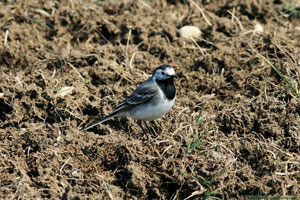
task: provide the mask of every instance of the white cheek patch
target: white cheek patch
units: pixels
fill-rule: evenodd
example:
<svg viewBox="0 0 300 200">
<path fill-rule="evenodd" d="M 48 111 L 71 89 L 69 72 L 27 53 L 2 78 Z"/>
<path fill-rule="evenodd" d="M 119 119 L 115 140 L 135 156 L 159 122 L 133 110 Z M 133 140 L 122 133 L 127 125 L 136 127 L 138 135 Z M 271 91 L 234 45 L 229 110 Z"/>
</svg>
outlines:
<svg viewBox="0 0 300 200">
<path fill-rule="evenodd" d="M 168 75 L 175 75 L 175 72 L 173 68 L 167 68 L 166 71 Z"/>
</svg>

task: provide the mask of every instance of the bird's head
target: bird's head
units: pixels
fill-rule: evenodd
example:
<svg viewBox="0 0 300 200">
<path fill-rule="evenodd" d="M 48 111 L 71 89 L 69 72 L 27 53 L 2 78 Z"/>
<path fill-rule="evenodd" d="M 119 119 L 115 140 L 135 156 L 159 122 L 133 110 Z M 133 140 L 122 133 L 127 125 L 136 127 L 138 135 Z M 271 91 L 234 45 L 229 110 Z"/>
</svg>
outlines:
<svg viewBox="0 0 300 200">
<path fill-rule="evenodd" d="M 159 80 L 164 81 L 162 80 L 174 79 L 172 78 L 177 77 L 175 73 L 175 71 L 171 66 L 167 65 L 162 65 L 158 67 L 154 70 L 153 75 L 152 77 L 156 79 L 154 80 Z"/>
</svg>

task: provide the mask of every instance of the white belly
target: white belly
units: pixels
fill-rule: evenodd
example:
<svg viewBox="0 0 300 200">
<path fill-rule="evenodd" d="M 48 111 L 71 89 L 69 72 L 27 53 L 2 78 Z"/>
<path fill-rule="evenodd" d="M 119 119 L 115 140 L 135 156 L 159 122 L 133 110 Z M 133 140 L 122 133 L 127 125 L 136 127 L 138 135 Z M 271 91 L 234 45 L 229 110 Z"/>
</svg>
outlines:
<svg viewBox="0 0 300 200">
<path fill-rule="evenodd" d="M 145 121 L 151 121 L 161 117 L 165 114 L 171 109 L 174 104 L 175 100 L 175 97 L 174 99 L 170 101 L 166 98 L 163 98 L 162 102 L 161 99 L 158 95 L 157 98 L 155 98 L 151 100 L 147 103 L 142 105 L 139 105 L 130 110 L 127 114 L 129 116 L 135 119 Z M 160 93 L 161 97 L 164 95 Z"/>
</svg>

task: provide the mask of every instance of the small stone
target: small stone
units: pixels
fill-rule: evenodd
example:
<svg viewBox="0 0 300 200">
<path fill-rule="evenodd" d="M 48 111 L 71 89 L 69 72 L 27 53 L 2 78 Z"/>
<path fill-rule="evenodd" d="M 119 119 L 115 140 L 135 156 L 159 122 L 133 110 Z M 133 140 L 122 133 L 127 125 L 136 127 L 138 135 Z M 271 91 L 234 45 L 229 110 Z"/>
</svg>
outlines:
<svg viewBox="0 0 300 200">
<path fill-rule="evenodd" d="M 179 33 L 180 37 L 187 39 L 196 38 L 200 37 L 202 33 L 198 27 L 194 26 L 186 25 L 188 26 L 184 26 L 179 29 Z"/>
<path fill-rule="evenodd" d="M 258 23 L 255 25 L 254 32 L 257 33 L 263 33 L 264 29 L 262 25 Z"/>
</svg>

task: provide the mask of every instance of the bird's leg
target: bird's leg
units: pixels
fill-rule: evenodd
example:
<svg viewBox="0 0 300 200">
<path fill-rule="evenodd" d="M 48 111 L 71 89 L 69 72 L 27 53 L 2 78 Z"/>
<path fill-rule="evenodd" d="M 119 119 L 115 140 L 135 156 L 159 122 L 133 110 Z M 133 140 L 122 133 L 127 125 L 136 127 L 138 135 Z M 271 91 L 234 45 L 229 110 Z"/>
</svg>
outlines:
<svg viewBox="0 0 300 200">
<path fill-rule="evenodd" d="M 144 123 L 152 137 L 156 138 L 157 136 L 153 129 L 152 128 L 151 126 L 150 128 L 144 120 Z"/>
<path fill-rule="evenodd" d="M 141 121 L 137 120 L 137 123 L 141 128 L 144 133 L 144 136 L 145 134 L 147 138 L 149 141 L 149 138 L 146 131 L 143 126 L 142 127 Z"/>
</svg>

